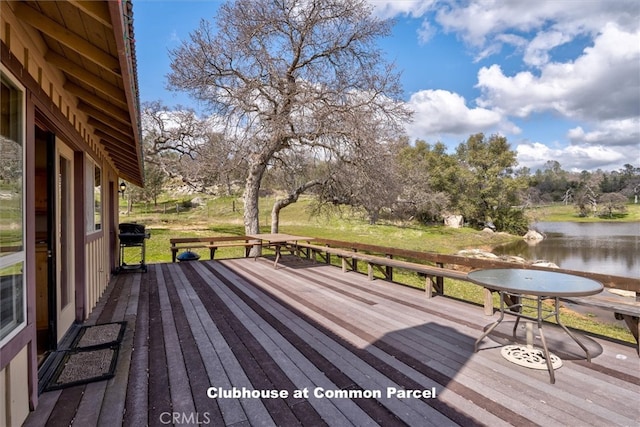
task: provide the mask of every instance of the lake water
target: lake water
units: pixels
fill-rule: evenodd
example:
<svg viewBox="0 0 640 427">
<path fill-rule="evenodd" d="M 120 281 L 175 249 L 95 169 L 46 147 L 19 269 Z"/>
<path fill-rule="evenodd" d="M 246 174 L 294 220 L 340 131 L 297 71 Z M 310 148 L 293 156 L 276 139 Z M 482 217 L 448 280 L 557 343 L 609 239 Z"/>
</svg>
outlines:
<svg viewBox="0 0 640 427">
<path fill-rule="evenodd" d="M 640 277 L 640 223 L 585 223 L 563 222 L 538 222 L 532 228 L 546 235 L 546 239 L 532 246 L 523 240 L 496 248 L 493 252 L 498 255 L 517 255 L 529 260 L 546 260 L 557 264 L 560 268 L 630 277 Z"/>
</svg>

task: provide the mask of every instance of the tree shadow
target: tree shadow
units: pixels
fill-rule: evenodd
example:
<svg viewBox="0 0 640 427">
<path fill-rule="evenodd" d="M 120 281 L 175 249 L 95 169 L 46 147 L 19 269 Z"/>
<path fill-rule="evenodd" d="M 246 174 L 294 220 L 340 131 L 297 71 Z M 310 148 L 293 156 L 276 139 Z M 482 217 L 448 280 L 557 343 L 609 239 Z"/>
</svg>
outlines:
<svg viewBox="0 0 640 427">
<path fill-rule="evenodd" d="M 375 368 L 398 387 L 404 390 L 426 391 L 426 396 L 411 399 L 410 409 L 427 416 L 431 422 L 439 423 L 437 417 L 444 416 L 441 422 L 453 421 L 461 425 L 475 425 L 478 421 L 438 397 L 445 389 L 450 388 L 479 404 L 492 407 L 491 400 L 456 381 L 455 378 L 458 373 L 467 363 L 473 354 L 473 345 L 475 338 L 462 333 L 455 329 L 435 322 L 429 322 L 416 326 L 390 332 L 373 342 L 360 353 L 360 357 Z M 419 405 L 427 405 L 438 412 L 430 412 Z M 389 388 L 382 392 L 389 397 Z"/>
</svg>

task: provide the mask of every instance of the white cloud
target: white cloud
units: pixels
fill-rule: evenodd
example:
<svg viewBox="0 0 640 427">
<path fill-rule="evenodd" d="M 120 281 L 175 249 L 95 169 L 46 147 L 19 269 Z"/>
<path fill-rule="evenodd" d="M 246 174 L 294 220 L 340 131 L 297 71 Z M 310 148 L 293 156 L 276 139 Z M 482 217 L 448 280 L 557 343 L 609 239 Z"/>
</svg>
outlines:
<svg viewBox="0 0 640 427">
<path fill-rule="evenodd" d="M 557 17 L 565 10 L 569 8 L 575 9 L 575 5 L 570 5 L 560 1 L 537 1 L 534 7 L 530 2 L 507 2 L 492 0 L 480 0 L 471 2 L 464 6 L 460 6 L 453 2 L 444 2 L 449 6 L 438 8 L 436 18 L 445 31 L 458 33 L 470 46 L 481 47 L 490 42 L 495 36 L 510 30 L 515 30 L 527 32 L 540 28 L 550 18 Z"/>
<path fill-rule="evenodd" d="M 524 37 L 514 34 L 504 33 L 496 36 L 493 41 L 485 44 L 480 51 L 476 53 L 475 57 L 473 62 L 477 63 L 485 59 L 498 54 L 502 51 L 504 45 L 509 45 L 514 46 L 517 50 L 524 51 L 529 41 Z"/>
<path fill-rule="evenodd" d="M 505 131 L 511 133 L 519 133 L 519 129 L 512 123 L 508 121 L 498 112 L 482 108 L 469 108 L 464 98 L 458 94 L 443 90 L 425 90 L 412 94 L 407 106 L 414 111 L 413 122 L 406 127 L 410 137 L 430 140 L 436 139 L 441 135 L 453 135 L 465 137 L 472 133 L 493 131 Z"/>
<path fill-rule="evenodd" d="M 620 147 L 609 147 L 601 145 L 571 145 L 561 148 L 552 148 L 539 142 L 525 143 L 519 144 L 516 148 L 518 164 L 533 170 L 543 168 L 548 160 L 555 160 L 559 162 L 563 169 L 573 171 L 594 170 L 599 168 L 605 170 L 614 170 L 621 169 L 625 163 L 634 163 L 628 157 L 628 153 Z"/>
<path fill-rule="evenodd" d="M 635 163 L 640 162 L 640 117 L 621 120 L 611 120 L 598 123 L 597 128 L 591 131 L 586 132 L 583 128 L 579 126 L 568 131 L 567 136 L 572 144 L 589 144 L 615 146 L 627 146 L 633 149 L 634 145 L 636 156 Z"/>
<path fill-rule="evenodd" d="M 564 33 L 559 31 L 554 30 L 538 33 L 525 48 L 523 59 L 526 64 L 537 67 L 540 67 L 548 63 L 550 59 L 550 50 L 554 48 L 570 41 L 574 38 L 573 34 Z"/>
<path fill-rule="evenodd" d="M 410 136 L 431 139 L 440 135 L 464 137 L 476 132 L 502 132 L 513 135 L 521 132 L 508 117 L 528 118 L 540 113 L 549 113 L 550 122 L 554 122 L 553 115 L 581 125 L 567 130 L 562 141 L 543 141 L 557 146 L 552 149 L 541 142 L 525 142 L 516 146 L 521 165 L 534 168 L 541 167 L 549 160 L 558 160 L 566 168 L 577 170 L 616 169 L 627 163 L 637 164 L 640 160 L 640 3 L 636 0 L 597 1 L 539 0 L 533 3 L 525 0 L 508 1 L 494 0 L 461 1 L 457 0 L 394 1 L 370 0 L 379 11 L 385 10 L 386 16 L 421 16 L 424 20 L 417 36 L 420 43 L 429 43 L 437 31 L 453 34 L 465 43 L 477 63 L 495 57 L 495 63 L 478 70 L 476 87 L 481 93 L 470 108 L 463 96 L 444 90 L 424 90 L 413 94 L 408 104 L 415 111 L 414 122 L 407 128 Z M 521 70 L 512 72 L 500 66 L 501 54 L 509 55 L 509 66 L 521 59 Z M 586 48 L 581 52 L 572 54 L 576 41 Z"/>
<path fill-rule="evenodd" d="M 171 45 L 178 45 L 181 41 L 181 39 L 177 31 L 178 30 L 173 29 L 169 34 L 168 39 L 168 44 Z"/>
<path fill-rule="evenodd" d="M 535 112 L 552 111 L 569 118 L 588 120 L 606 120 L 632 117 L 640 115 L 638 97 L 640 90 L 640 31 L 633 33 L 627 32 L 612 24 L 608 24 L 596 39 L 593 47 L 586 48 L 581 56 L 573 62 L 559 63 L 550 63 L 543 66 L 539 76 L 529 71 L 524 71 L 512 76 L 506 76 L 498 65 L 482 68 L 478 73 L 478 86 L 483 94 L 477 101 L 479 106 L 498 110 L 503 114 L 525 117 Z"/>
<path fill-rule="evenodd" d="M 385 18 L 400 15 L 408 15 L 416 17 L 422 16 L 424 14 L 433 7 L 437 0 L 369 0 L 369 2 L 374 8 L 377 14 Z"/>
<path fill-rule="evenodd" d="M 424 20 L 421 25 L 417 32 L 418 34 L 418 39 L 419 43 L 423 45 L 429 42 L 429 41 L 436 33 L 436 29 L 432 26 L 428 20 Z"/>
<path fill-rule="evenodd" d="M 445 31 L 458 33 L 471 46 L 481 47 L 506 33 L 515 31 L 523 33 L 543 30 L 560 32 L 564 34 L 596 34 L 606 23 L 613 22 L 630 31 L 637 28 L 640 6 L 637 0 L 593 1 L 579 1 L 538 0 L 533 4 L 527 1 L 476 0 L 472 2 L 460 2 L 443 0 L 433 7 L 436 11 L 436 19 Z"/>
</svg>

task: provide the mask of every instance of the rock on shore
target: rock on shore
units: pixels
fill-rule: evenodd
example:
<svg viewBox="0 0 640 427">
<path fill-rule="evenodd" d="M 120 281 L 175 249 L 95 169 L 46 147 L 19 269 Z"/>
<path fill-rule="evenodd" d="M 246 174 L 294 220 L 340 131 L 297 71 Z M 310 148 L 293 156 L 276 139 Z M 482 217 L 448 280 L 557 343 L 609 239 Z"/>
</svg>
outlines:
<svg viewBox="0 0 640 427">
<path fill-rule="evenodd" d="M 523 237 L 524 240 L 531 241 L 540 241 L 544 239 L 544 236 L 540 233 L 534 230 L 528 230 L 528 231 Z"/>
<path fill-rule="evenodd" d="M 544 260 L 529 261 L 522 257 L 510 255 L 503 255 L 499 256 L 487 251 L 479 249 L 471 249 L 467 250 L 461 250 L 456 255 L 472 258 L 503 261 L 507 262 L 525 264 L 536 266 L 554 268 L 560 268 L 554 263 Z"/>
</svg>

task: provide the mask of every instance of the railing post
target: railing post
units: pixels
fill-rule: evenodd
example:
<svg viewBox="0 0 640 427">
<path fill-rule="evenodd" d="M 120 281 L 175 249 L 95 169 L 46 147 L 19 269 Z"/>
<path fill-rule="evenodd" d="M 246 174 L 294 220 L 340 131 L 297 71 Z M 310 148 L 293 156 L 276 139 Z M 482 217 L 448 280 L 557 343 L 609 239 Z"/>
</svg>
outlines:
<svg viewBox="0 0 640 427">
<path fill-rule="evenodd" d="M 433 296 L 433 277 L 428 275 L 425 275 L 425 294 L 427 298 L 432 298 Z"/>
<path fill-rule="evenodd" d="M 444 277 L 442 276 L 437 276 L 436 279 L 436 289 L 439 294 L 443 295 L 444 293 Z M 437 262 L 436 265 L 440 268 L 444 268 L 444 264 L 440 262 Z"/>
<path fill-rule="evenodd" d="M 484 314 L 488 316 L 494 315 L 493 314 L 493 303 L 492 294 L 491 290 L 487 288 L 483 288 L 484 298 Z"/>
<path fill-rule="evenodd" d="M 352 259 L 352 271 L 357 272 L 358 270 L 357 263 L 358 265 L 358 261 L 355 257 L 353 258 Z M 352 248 L 351 250 L 356 253 L 357 253 L 357 248 Z"/>
</svg>

